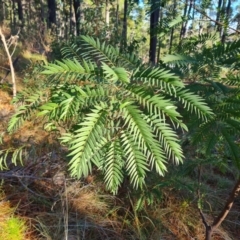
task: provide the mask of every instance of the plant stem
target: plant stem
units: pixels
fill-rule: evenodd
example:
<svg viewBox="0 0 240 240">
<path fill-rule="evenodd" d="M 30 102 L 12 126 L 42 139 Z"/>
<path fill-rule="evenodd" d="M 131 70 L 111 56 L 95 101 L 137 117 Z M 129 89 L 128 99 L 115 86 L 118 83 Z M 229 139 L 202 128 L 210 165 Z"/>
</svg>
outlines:
<svg viewBox="0 0 240 240">
<path fill-rule="evenodd" d="M 211 240 L 212 232 L 213 234 L 214 230 L 218 228 L 227 216 L 231 209 L 233 205 L 235 199 L 238 195 L 240 191 L 240 176 L 229 196 L 226 202 L 224 207 L 220 213 L 214 221 L 212 225 L 208 225 L 206 220 L 201 209 L 199 207 L 200 216 L 201 214 L 202 221 L 206 229 L 205 240 Z"/>
<path fill-rule="evenodd" d="M 3 43 L 4 47 L 8 57 L 11 73 L 12 78 L 13 90 L 13 97 L 17 96 L 16 95 L 16 91 L 17 93 L 16 87 L 15 74 L 13 65 L 12 60 L 12 58 L 9 52 L 9 51 L 6 41 L 5 37 L 2 31 L 1 26 L 0 29 L 0 33 L 1 39 Z"/>
<path fill-rule="evenodd" d="M 238 195 L 240 191 L 240 178 L 239 178 L 228 198 L 226 203 L 222 211 L 214 221 L 213 225 L 212 226 L 213 229 L 217 228 L 222 222 L 225 219 L 232 207 L 235 199 Z"/>
</svg>

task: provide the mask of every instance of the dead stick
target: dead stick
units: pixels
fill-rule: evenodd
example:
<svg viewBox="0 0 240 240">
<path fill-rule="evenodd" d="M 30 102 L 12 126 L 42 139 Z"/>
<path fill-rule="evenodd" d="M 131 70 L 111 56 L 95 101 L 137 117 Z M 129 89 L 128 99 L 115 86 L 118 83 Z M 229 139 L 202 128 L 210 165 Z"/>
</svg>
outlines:
<svg viewBox="0 0 240 240">
<path fill-rule="evenodd" d="M 13 65 L 11 56 L 9 52 L 9 50 L 7 46 L 6 40 L 1 28 L 0 26 L 0 33 L 1 39 L 3 43 L 4 47 L 8 57 L 11 73 L 12 78 L 13 90 L 13 97 L 15 97 L 17 92 L 16 87 L 15 74 Z"/>
</svg>

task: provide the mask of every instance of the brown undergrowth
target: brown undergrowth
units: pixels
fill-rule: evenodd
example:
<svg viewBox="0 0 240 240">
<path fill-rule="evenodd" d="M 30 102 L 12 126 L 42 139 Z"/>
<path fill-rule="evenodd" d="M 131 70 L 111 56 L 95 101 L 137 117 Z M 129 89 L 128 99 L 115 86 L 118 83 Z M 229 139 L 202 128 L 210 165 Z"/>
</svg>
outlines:
<svg viewBox="0 0 240 240">
<path fill-rule="evenodd" d="M 176 192 L 169 191 L 168 188 L 164 198 L 164 199 L 158 207 L 153 210 L 155 211 L 149 211 L 149 215 L 154 219 L 157 219 L 162 227 L 162 229 L 168 230 L 168 232 L 172 234 L 169 239 L 169 234 L 166 233 L 166 239 L 187 240 L 193 239 L 204 240 L 205 238 L 205 230 L 203 225 L 199 214 L 197 210 L 197 206 L 192 202 L 181 197 L 181 192 L 176 191 Z M 236 238 L 235 238 L 227 232 L 226 225 L 223 227 L 219 227 L 213 235 L 213 240 L 225 240 L 238 239 L 236 234 Z M 210 214 L 205 214 L 208 221 L 210 222 L 213 220 Z M 152 239 L 157 239 L 157 237 L 161 231 L 159 228 L 158 230 Z"/>
</svg>

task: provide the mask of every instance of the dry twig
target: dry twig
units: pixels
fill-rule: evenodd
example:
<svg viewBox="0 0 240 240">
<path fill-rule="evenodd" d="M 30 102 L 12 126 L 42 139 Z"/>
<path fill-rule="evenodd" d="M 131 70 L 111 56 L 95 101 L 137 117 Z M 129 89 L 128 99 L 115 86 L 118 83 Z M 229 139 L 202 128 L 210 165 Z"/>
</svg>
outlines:
<svg viewBox="0 0 240 240">
<path fill-rule="evenodd" d="M 6 39 L 4 35 L 1 26 L 0 29 L 0 36 L 4 46 L 4 48 L 6 52 L 8 59 L 10 67 L 12 79 L 13 89 L 13 97 L 17 96 L 16 95 L 17 90 L 16 88 L 16 84 L 15 73 L 12 60 L 12 57 L 9 51 L 9 49 Z M 17 39 L 17 37 L 16 35 L 14 39 Z M 13 43 L 16 44 L 16 43 L 17 42 Z M 10 43 L 9 46 L 11 45 Z M 15 46 L 16 48 L 16 45 Z M 14 50 L 15 52 L 15 49 Z"/>
</svg>

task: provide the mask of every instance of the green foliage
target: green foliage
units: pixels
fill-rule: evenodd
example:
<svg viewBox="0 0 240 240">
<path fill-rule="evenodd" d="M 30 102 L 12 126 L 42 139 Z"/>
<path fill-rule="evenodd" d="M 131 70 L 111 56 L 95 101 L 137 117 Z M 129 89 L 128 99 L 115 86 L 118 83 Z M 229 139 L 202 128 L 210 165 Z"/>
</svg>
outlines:
<svg viewBox="0 0 240 240">
<path fill-rule="evenodd" d="M 22 147 L 14 148 L 10 148 L 2 150 L 0 150 L 0 170 L 7 169 L 9 165 L 9 162 L 13 163 L 15 166 L 20 162 L 23 166 L 23 154 L 25 147 L 26 146 L 20 146 Z M 9 158 L 11 158 L 11 161 L 9 161 Z"/>
<path fill-rule="evenodd" d="M 44 102 L 44 95 L 47 93 L 36 89 L 27 89 L 29 90 L 24 90 L 24 91 L 17 95 L 13 101 L 13 103 L 20 103 L 24 102 L 24 105 L 20 106 L 17 111 L 9 121 L 8 130 L 10 132 L 14 131 L 20 127 L 25 120 L 29 120 L 38 107 Z"/>
<path fill-rule="evenodd" d="M 41 91 L 24 99 L 24 104 L 12 118 L 9 124 L 9 131 L 14 130 L 35 111 L 47 121 L 51 123 L 63 123 L 71 122 L 70 127 L 65 127 L 65 131 L 60 138 L 61 142 L 69 147 L 69 157 L 71 157 L 69 164 L 71 175 L 78 178 L 89 175 L 94 165 L 104 173 L 104 180 L 108 189 L 116 193 L 126 175 L 128 175 L 133 188 L 142 188 L 145 184 L 147 171 L 154 171 L 162 177 L 167 170 L 167 163 L 168 159 L 179 165 L 183 160 L 183 154 L 176 131 L 178 127 L 187 131 L 186 125 L 182 121 L 182 117 L 177 108 L 176 101 L 180 103 L 188 112 L 196 115 L 199 120 L 204 121 L 212 117 L 212 112 L 200 97 L 187 90 L 177 76 L 162 68 L 145 66 L 133 55 L 123 55 L 115 48 L 90 37 L 81 37 L 79 51 L 71 51 L 78 46 L 65 47 L 62 52 L 67 58 L 47 65 L 43 72 L 49 79 L 48 83 L 49 95 Z"/>
<path fill-rule="evenodd" d="M 6 201 L 2 200 L 4 196 L 1 191 L 0 196 L 1 199 L 0 202 L 1 209 L 0 216 L 0 238 L 6 240 L 22 240 L 26 239 L 25 233 L 27 229 L 25 221 L 24 221 L 18 217 L 14 216 L 14 209 L 11 208 L 9 203 Z"/>
<path fill-rule="evenodd" d="M 16 240 L 14 239 L 22 240 L 25 238 L 24 235 L 24 233 L 26 226 L 25 226 L 23 221 L 15 217 L 10 217 L 12 218 L 7 219 L 5 223 L 6 225 L 5 227 L 1 229 L 1 232 L 0 237 L 2 234 L 2 239 L 9 240 Z"/>
<path fill-rule="evenodd" d="M 213 46 L 209 46 L 209 41 L 213 41 L 214 37 L 210 35 L 204 35 L 194 41 L 192 38 L 189 40 L 194 49 L 188 56 L 189 46 L 187 39 L 185 45 L 181 51 L 184 55 L 178 54 L 167 56 L 162 60 L 171 67 L 173 71 L 177 72 L 188 82 L 188 86 L 186 88 L 200 95 L 204 98 L 215 114 L 211 120 L 202 123 L 193 118 L 187 120 L 189 123 L 191 139 L 194 144 L 198 144 L 198 148 L 202 150 L 205 155 L 208 156 L 213 152 L 219 142 L 220 142 L 227 147 L 226 155 L 229 155 L 239 170 L 240 167 L 240 150 L 238 142 L 240 120 L 239 122 L 240 113 L 239 108 L 240 104 L 239 97 L 239 74 L 235 67 L 240 63 L 238 58 L 240 51 L 240 40 L 223 44 L 213 44 Z"/>
</svg>

